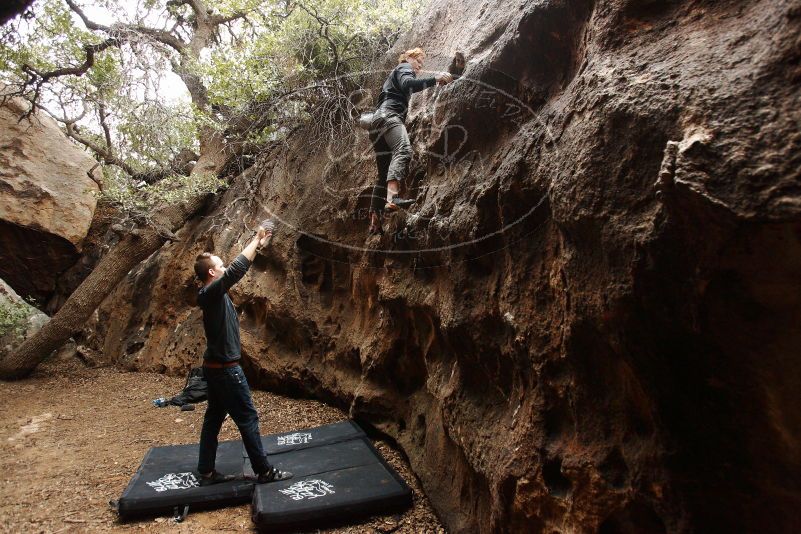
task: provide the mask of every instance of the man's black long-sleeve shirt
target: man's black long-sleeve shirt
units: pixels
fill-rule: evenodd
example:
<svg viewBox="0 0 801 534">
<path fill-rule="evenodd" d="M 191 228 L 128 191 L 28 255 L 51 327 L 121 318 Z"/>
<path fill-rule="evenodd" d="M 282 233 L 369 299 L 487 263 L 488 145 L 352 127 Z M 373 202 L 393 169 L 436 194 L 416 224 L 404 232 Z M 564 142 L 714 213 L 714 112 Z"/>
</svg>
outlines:
<svg viewBox="0 0 801 534">
<path fill-rule="evenodd" d="M 383 85 L 378 100 L 378 108 L 396 114 L 405 122 L 410 97 L 414 93 L 435 85 L 437 80 L 433 77 L 421 78 L 416 78 L 415 72 L 410 64 L 406 62 L 402 62 L 392 71 Z"/>
<path fill-rule="evenodd" d="M 244 276 L 250 266 L 250 261 L 240 253 L 225 270 L 222 276 L 199 290 L 197 302 L 203 311 L 203 321 L 207 344 L 204 359 L 217 362 L 227 362 L 239 360 L 241 356 L 239 325 L 237 314 L 227 291 Z"/>
</svg>

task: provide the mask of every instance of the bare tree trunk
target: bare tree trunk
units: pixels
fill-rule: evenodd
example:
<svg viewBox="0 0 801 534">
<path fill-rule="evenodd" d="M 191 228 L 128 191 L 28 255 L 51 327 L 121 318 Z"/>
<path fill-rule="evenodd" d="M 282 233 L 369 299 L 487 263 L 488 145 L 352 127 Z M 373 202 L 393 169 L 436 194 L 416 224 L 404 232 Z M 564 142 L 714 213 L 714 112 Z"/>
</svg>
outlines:
<svg viewBox="0 0 801 534">
<path fill-rule="evenodd" d="M 55 350 L 61 347 L 75 332 L 80 330 L 94 311 L 117 284 L 130 270 L 160 247 L 165 240 L 153 230 L 147 230 L 138 236 L 130 234 L 125 237 L 102 259 L 98 265 L 73 293 L 59 310 L 42 329 L 25 341 L 17 350 L 13 351 L 0 361 L 0 378 L 6 379 L 21 378 L 32 372 L 41 361 Z"/>
<path fill-rule="evenodd" d="M 153 228 L 140 228 L 127 235 L 108 252 L 90 274 L 70 296 L 59 310 L 42 329 L 28 339 L 15 351 L 0 361 L 0 379 L 21 378 L 31 373 L 42 360 L 59 348 L 75 333 L 82 329 L 92 314 L 129 271 L 159 249 L 167 239 Z M 202 205 L 206 195 L 200 195 L 179 206 L 168 206 L 162 209 L 154 216 L 154 220 L 172 232 L 177 231 Z M 201 156 L 203 169 L 213 172 L 219 169 L 225 161 L 221 152 L 205 157 Z"/>
</svg>

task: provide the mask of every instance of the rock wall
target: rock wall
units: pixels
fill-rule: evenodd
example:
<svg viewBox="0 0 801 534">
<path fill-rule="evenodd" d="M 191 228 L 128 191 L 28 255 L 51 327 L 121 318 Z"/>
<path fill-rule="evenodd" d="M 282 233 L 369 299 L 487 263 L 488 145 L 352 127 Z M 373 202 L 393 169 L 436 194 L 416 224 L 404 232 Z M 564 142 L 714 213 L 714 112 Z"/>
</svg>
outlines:
<svg viewBox="0 0 801 534">
<path fill-rule="evenodd" d="M 97 200 L 96 195 L 101 172 L 96 162 L 67 138 L 52 119 L 36 114 L 29 120 L 21 119 L 28 108 L 21 99 L 6 99 L 0 110 L 0 278 L 4 279 L 19 293 L 45 303 L 53 293 L 60 273 L 75 263 L 80 255 L 82 242 L 91 224 Z"/>
<path fill-rule="evenodd" d="M 435 0 L 396 50 L 419 44 L 429 51 L 426 68 L 444 69 L 457 49 L 469 58 L 464 78 L 447 87 L 415 96 L 408 123 L 416 154 L 408 189 L 419 202 L 408 213 L 390 217 L 386 236 L 366 238 L 365 199 L 376 173 L 364 135 L 312 147 L 302 134 L 270 149 L 173 242 L 134 271 L 106 302 L 85 335 L 107 358 L 137 368 L 179 373 L 201 356 L 203 340 L 191 270 L 195 254 L 208 249 L 231 259 L 250 237 L 253 224 L 269 209 L 282 219 L 274 241 L 232 293 L 240 313 L 245 364 L 251 381 L 263 388 L 326 399 L 393 437 L 405 451 L 444 522 L 454 532 L 796 532 L 801 526 L 801 412 L 798 408 L 801 301 L 801 132 L 801 5 L 798 1 L 538 0 L 523 2 Z"/>
</svg>

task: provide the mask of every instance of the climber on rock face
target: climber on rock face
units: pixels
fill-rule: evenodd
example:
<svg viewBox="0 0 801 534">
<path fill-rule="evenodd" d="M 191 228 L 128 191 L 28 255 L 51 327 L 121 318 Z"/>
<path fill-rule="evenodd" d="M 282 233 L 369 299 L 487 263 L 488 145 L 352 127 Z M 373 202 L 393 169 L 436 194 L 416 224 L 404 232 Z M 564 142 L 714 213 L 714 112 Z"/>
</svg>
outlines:
<svg viewBox="0 0 801 534">
<path fill-rule="evenodd" d="M 227 413 L 238 427 L 258 483 L 286 480 L 292 477 L 291 473 L 278 469 L 267 460 L 259 434 L 258 415 L 252 401 L 250 389 L 240 364 L 241 350 L 237 313 L 227 291 L 245 275 L 255 257 L 258 245 L 264 245 L 270 238 L 273 232 L 263 224 L 251 241 L 226 269 L 221 259 L 207 252 L 200 254 L 196 259 L 194 267 L 196 276 L 204 285 L 199 291 L 197 301 L 203 312 L 203 323 L 207 344 L 203 366 L 208 386 L 208 403 L 204 418 L 200 440 L 198 468 L 201 486 L 232 480 L 235 476 L 218 473 L 215 469 L 215 463 L 219 432 Z"/>
<path fill-rule="evenodd" d="M 407 131 L 404 124 L 411 94 L 438 84 L 446 84 L 454 80 L 450 73 L 440 73 L 432 77 L 416 78 L 422 69 L 425 53 L 421 48 L 413 48 L 400 55 L 398 64 L 385 81 L 378 99 L 378 105 L 370 125 L 370 137 L 376 156 L 378 171 L 378 180 L 373 189 L 371 201 L 369 234 L 383 234 L 380 217 L 384 210 L 395 210 L 410 206 L 415 200 L 400 198 L 400 184 L 405 179 L 412 154 L 412 150 Z"/>
</svg>

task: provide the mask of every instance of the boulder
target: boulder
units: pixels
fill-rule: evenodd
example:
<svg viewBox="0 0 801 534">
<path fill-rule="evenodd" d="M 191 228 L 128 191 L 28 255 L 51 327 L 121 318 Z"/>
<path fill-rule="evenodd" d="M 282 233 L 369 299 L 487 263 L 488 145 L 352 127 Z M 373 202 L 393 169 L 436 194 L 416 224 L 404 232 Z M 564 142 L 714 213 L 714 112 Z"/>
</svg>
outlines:
<svg viewBox="0 0 801 534">
<path fill-rule="evenodd" d="M 0 106 L 0 276 L 20 294 L 45 302 L 53 292 L 58 275 L 73 264 L 79 256 L 83 240 L 91 224 L 96 205 L 101 171 L 94 160 L 65 136 L 54 120 L 40 114 L 21 120 L 27 109 L 27 103 L 13 97 Z"/>
<path fill-rule="evenodd" d="M 104 353 L 133 368 L 183 373 L 203 352 L 203 329 L 193 287 L 192 263 L 197 252 L 212 250 L 228 261 L 240 251 L 266 207 L 281 218 L 274 239 L 231 293 L 240 313 L 245 370 L 254 386 L 327 400 L 391 436 L 403 449 L 450 533 L 530 532 L 534 533 L 801 532 L 801 364 L 797 355 L 801 341 L 801 133 L 801 9 L 790 1 L 502 0 L 433 0 L 385 61 L 390 70 L 399 51 L 418 45 L 428 50 L 427 68 L 444 71 L 457 50 L 469 60 L 460 80 L 414 95 L 407 123 L 416 154 L 407 188 L 418 204 L 386 220 L 387 235 L 367 237 L 366 205 L 358 196 L 375 182 L 375 162 L 363 133 L 334 139 L 328 148 L 299 129 L 286 143 L 268 151 L 173 242 L 138 267 L 101 307 L 92 340 Z M 255 183 L 260 187 L 256 203 L 241 202 Z"/>
</svg>

